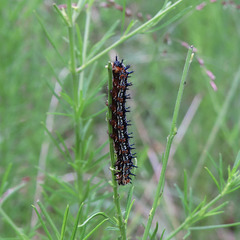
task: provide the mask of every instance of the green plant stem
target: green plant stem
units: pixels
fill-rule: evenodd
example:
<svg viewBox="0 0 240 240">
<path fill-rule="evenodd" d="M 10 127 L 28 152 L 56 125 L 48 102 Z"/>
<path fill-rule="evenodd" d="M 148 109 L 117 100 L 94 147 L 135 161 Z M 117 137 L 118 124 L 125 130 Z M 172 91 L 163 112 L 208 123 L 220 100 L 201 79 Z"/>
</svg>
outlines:
<svg viewBox="0 0 240 240">
<path fill-rule="evenodd" d="M 95 61 L 106 53 L 110 50 L 121 44 L 123 42 L 132 37 L 138 33 L 145 31 L 154 25 L 158 23 L 163 16 L 184 0 L 178 0 L 178 1 L 171 5 L 167 8 L 162 9 L 151 19 L 134 30 L 128 34 L 127 35 L 123 35 L 120 39 L 104 50 L 91 59 L 80 67 L 78 69 L 77 67 L 77 72 L 80 72 L 93 62 Z"/>
<path fill-rule="evenodd" d="M 82 63 L 84 66 L 86 59 L 87 47 L 89 35 L 90 22 L 91 16 L 91 8 L 89 5 L 86 12 L 86 22 L 85 27 L 83 44 L 82 51 Z M 78 91 L 79 97 L 82 93 L 83 85 L 84 74 L 84 71 L 82 71 L 80 75 L 80 79 L 79 84 Z"/>
<path fill-rule="evenodd" d="M 185 228 L 190 230 L 195 228 L 190 228 L 191 225 L 196 222 L 208 216 L 211 216 L 215 212 L 228 203 L 229 202 L 226 202 L 218 206 L 214 209 L 209 212 L 206 211 L 211 207 L 218 201 L 226 195 L 230 193 L 235 180 L 232 174 L 235 173 L 233 169 L 232 172 L 229 172 L 229 176 L 224 188 L 222 190 L 216 197 L 207 204 L 199 209 L 199 210 L 194 213 L 190 213 L 190 214 L 181 225 L 170 234 L 166 239 L 166 240 L 170 240 L 173 237 L 180 231 Z M 212 226 L 209 228 L 218 228 L 221 226 L 219 225 L 214 225 L 216 226 Z M 197 227 L 194 229 L 201 229 L 201 227 Z M 209 227 L 205 226 L 204 228 L 206 229 Z M 226 227 L 226 225 L 221 225 L 224 227 Z M 239 225 L 239 223 L 236 223 L 236 225 Z"/>
<path fill-rule="evenodd" d="M 25 240 L 29 240 L 29 238 L 23 233 L 21 229 L 16 226 L 15 224 L 9 217 L 2 208 L 1 206 L 0 208 L 0 215 L 2 215 L 3 219 L 10 225 L 17 234 L 18 235 L 20 239 Z"/>
<path fill-rule="evenodd" d="M 209 208 L 213 205 L 221 198 L 225 195 L 222 194 L 217 195 L 211 202 L 210 202 L 198 211 L 193 215 L 191 215 L 185 219 L 185 221 L 176 229 L 168 236 L 167 237 L 165 240 L 169 240 L 175 236 L 176 234 L 182 230 L 192 222 L 199 216 L 204 214 L 207 210 Z"/>
<path fill-rule="evenodd" d="M 112 133 L 112 127 L 109 121 L 112 117 L 112 113 L 110 109 L 110 107 L 112 103 L 111 93 L 112 87 L 112 66 L 110 61 L 108 64 L 108 107 L 108 115 L 107 119 L 108 123 L 109 141 L 111 164 L 112 182 L 111 184 L 113 188 L 113 194 L 114 202 L 116 210 L 118 222 L 118 224 L 121 236 L 123 240 L 126 240 L 126 230 L 125 221 L 124 221 L 120 206 L 120 201 L 118 191 L 118 187 L 115 174 L 115 157 L 113 145 L 113 140 L 110 136 Z"/>
<path fill-rule="evenodd" d="M 167 165 L 170 151 L 173 139 L 177 132 L 176 124 L 180 107 L 182 97 L 184 88 L 184 84 L 186 80 L 187 74 L 192 60 L 193 54 L 192 56 L 193 49 L 192 45 L 188 51 L 182 76 L 180 84 L 176 101 L 173 116 L 171 128 L 170 133 L 167 140 L 166 150 L 164 154 L 163 159 L 162 169 L 155 196 L 152 208 L 149 214 L 149 216 L 146 228 L 144 233 L 143 240 L 146 240 L 148 237 L 152 222 L 154 216 L 158 205 L 159 205 L 159 199 L 164 187 L 165 172 L 166 172 Z"/>
<path fill-rule="evenodd" d="M 194 227 L 190 227 L 189 230 L 205 230 L 212 229 L 223 228 L 227 228 L 231 227 L 238 226 L 240 225 L 240 222 L 236 222 L 234 223 L 228 224 L 214 225 L 206 226 Z"/>
<path fill-rule="evenodd" d="M 80 146 L 81 142 L 80 133 L 80 117 L 78 113 L 80 108 L 79 104 L 78 89 L 78 75 L 76 71 L 76 64 L 75 45 L 75 41 L 74 24 L 72 20 L 71 0 L 69 0 L 68 3 L 68 13 L 69 21 L 68 32 L 69 38 L 70 58 L 70 70 L 72 77 L 73 84 L 74 104 L 75 102 L 74 109 L 75 130 L 75 164 L 78 166 L 77 171 L 77 182 L 78 186 L 79 196 L 81 196 L 82 188 L 82 178 L 80 162 L 81 158 L 80 157 L 81 155 L 80 150 L 81 150 Z"/>
</svg>

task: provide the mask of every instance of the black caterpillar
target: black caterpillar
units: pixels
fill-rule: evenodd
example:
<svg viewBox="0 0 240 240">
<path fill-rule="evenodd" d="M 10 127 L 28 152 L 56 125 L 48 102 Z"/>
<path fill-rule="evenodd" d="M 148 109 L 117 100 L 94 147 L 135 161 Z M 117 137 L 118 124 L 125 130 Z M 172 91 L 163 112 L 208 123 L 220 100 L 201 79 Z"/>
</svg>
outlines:
<svg viewBox="0 0 240 240">
<path fill-rule="evenodd" d="M 125 185 L 132 182 L 131 175 L 136 176 L 130 171 L 135 167 L 136 167 L 133 163 L 136 153 L 131 153 L 131 149 L 136 149 L 129 143 L 129 139 L 132 138 L 132 133 L 128 133 L 127 128 L 131 124 L 126 118 L 126 113 L 129 112 L 129 108 L 126 108 L 126 100 L 130 98 L 130 94 L 126 93 L 132 83 L 128 81 L 129 76 L 133 71 L 129 72 L 127 71 L 130 67 L 130 65 L 125 66 L 122 59 L 121 63 L 116 56 L 116 61 L 112 63 L 112 69 L 113 79 L 112 77 L 113 87 L 111 93 L 112 98 L 112 102 L 111 106 L 109 106 L 112 112 L 112 119 L 110 119 L 110 123 L 113 127 L 113 131 L 110 136 L 113 140 L 114 144 L 115 152 L 117 156 L 117 160 L 115 164 L 116 173 L 115 174 L 119 185 Z"/>
</svg>

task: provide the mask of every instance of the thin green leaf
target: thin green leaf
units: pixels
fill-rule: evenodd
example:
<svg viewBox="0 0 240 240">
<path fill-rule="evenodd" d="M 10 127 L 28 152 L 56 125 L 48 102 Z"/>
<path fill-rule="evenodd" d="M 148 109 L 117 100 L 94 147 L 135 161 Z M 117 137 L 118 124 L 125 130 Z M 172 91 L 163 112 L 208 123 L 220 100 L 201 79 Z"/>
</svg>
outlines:
<svg viewBox="0 0 240 240">
<path fill-rule="evenodd" d="M 125 21 L 125 17 L 126 9 L 126 0 L 123 0 L 122 3 L 123 3 L 122 16 L 121 32 L 122 33 L 123 33 L 124 27 L 125 23 L 124 25 Z"/>
<path fill-rule="evenodd" d="M 127 223 L 130 213 L 130 212 L 135 201 L 135 198 L 131 203 L 127 212 L 126 213 L 126 220 L 125 218 L 126 223 Z"/>
<path fill-rule="evenodd" d="M 93 75 L 94 77 L 94 74 L 96 71 L 97 62 L 96 62 L 91 66 L 91 70 L 87 78 L 83 83 L 83 98 L 88 98 L 88 93 L 90 92 L 88 92 L 90 84 L 92 83 L 90 82 L 94 79 Z"/>
<path fill-rule="evenodd" d="M 84 141 L 88 130 L 90 126 L 91 122 L 92 124 L 92 119 L 89 119 L 89 121 L 88 119 L 86 123 L 84 123 L 84 128 L 82 129 L 81 136 L 81 140 Z"/>
<path fill-rule="evenodd" d="M 88 202 L 91 202 L 93 203 L 98 201 L 101 200 L 106 200 L 110 198 L 111 198 L 112 195 L 109 193 L 102 195 L 98 197 L 96 197 L 92 200 Z M 105 182 L 103 182 L 103 181 L 99 183 L 101 184 Z M 110 186 L 108 185 L 106 184 L 106 186 Z"/>
<path fill-rule="evenodd" d="M 88 180 L 86 184 L 85 182 L 85 187 L 83 193 L 81 197 L 81 201 L 83 202 L 88 198 L 90 191 L 90 185 L 92 183 Z M 89 200 L 87 203 L 89 204 Z M 93 195 L 92 196 L 93 198 Z"/>
<path fill-rule="evenodd" d="M 87 163 L 85 167 L 85 169 L 87 172 L 91 169 L 95 168 L 96 170 L 96 166 L 100 165 L 101 162 L 108 157 L 109 153 L 107 153 L 103 155 L 97 159 L 97 160 L 93 162 L 93 157 L 90 157 L 88 162 L 87 160 Z"/>
<path fill-rule="evenodd" d="M 124 217 L 126 224 L 127 224 L 131 209 L 135 200 L 132 201 L 133 192 L 134 188 L 134 186 L 131 186 L 128 192 L 127 202 L 125 215 Z"/>
<path fill-rule="evenodd" d="M 0 195 L 1 197 L 4 191 L 6 186 L 8 185 L 7 180 L 12 167 L 13 163 L 9 163 L 7 166 L 6 170 L 4 172 L 3 176 L 1 180 Z"/>
<path fill-rule="evenodd" d="M 224 213 L 224 211 L 215 211 L 217 212 L 213 212 L 209 213 L 211 212 L 205 214 L 204 217 L 204 218 L 217 215 Z"/>
<path fill-rule="evenodd" d="M 77 52 L 80 65 L 82 64 L 82 52 L 83 42 L 81 33 L 79 25 L 76 23 L 75 27 L 76 29 L 76 33 L 78 44 L 78 50 Z"/>
<path fill-rule="evenodd" d="M 236 222 L 236 223 L 227 224 L 217 225 L 203 226 L 195 227 L 191 227 L 188 229 L 193 230 L 203 230 L 214 229 L 223 228 L 227 228 L 231 227 L 238 226 L 240 225 L 240 222 Z"/>
<path fill-rule="evenodd" d="M 105 94 L 99 94 L 99 93 L 102 89 L 102 87 L 106 84 L 106 80 L 108 80 L 104 77 L 100 77 L 100 81 L 98 82 L 96 87 L 90 89 L 90 91 L 88 92 L 86 105 L 88 105 L 93 102 L 97 100 L 94 100 L 95 97 L 98 96 L 96 97 L 101 96 L 105 96 Z"/>
<path fill-rule="evenodd" d="M 229 165 L 227 169 L 228 175 L 228 180 L 226 181 L 231 182 L 232 178 L 232 174 L 230 166 Z"/>
<path fill-rule="evenodd" d="M 190 230 L 189 232 L 189 228 L 187 232 L 184 236 L 183 239 L 185 239 L 190 236 L 191 232 Z"/>
<path fill-rule="evenodd" d="M 119 20 L 118 19 L 104 35 L 101 40 L 96 43 L 91 49 L 89 53 L 88 58 L 89 59 L 95 55 L 96 55 L 99 50 L 112 35 L 113 37 L 114 31 L 119 24 Z"/>
<path fill-rule="evenodd" d="M 86 158 L 88 157 L 86 156 L 89 151 L 89 147 L 93 138 L 92 134 L 91 136 L 90 136 L 84 141 L 83 146 L 83 157 Z M 88 161 L 87 159 L 86 163 Z"/>
<path fill-rule="evenodd" d="M 69 117 L 73 118 L 73 114 L 70 114 L 58 112 L 47 112 L 48 115 L 56 115 Z"/>
<path fill-rule="evenodd" d="M 171 4 L 166 8 L 159 10 L 157 14 L 152 18 L 134 30 L 133 30 L 128 34 L 122 37 L 117 41 L 92 58 L 78 68 L 77 67 L 77 72 L 81 72 L 84 69 L 89 65 L 108 52 L 112 49 L 124 42 L 128 39 L 134 36 L 139 33 L 141 33 L 145 31 L 150 29 L 150 28 L 158 23 L 162 18 L 164 16 L 168 13 L 172 11 L 175 7 L 183 1 L 184 0 L 178 0 L 178 1 L 172 4 Z"/>
<path fill-rule="evenodd" d="M 66 159 L 67 157 L 65 153 L 62 149 L 58 142 L 57 141 L 53 136 L 46 126 L 44 126 L 46 125 L 42 123 L 43 126 L 46 132 L 54 144 L 60 152 Z"/>
<path fill-rule="evenodd" d="M 53 87 L 51 85 L 46 79 L 45 81 L 46 83 L 51 92 L 58 100 L 59 102 L 61 100 L 58 94 L 55 93 L 57 92 L 55 92 Z"/>
<path fill-rule="evenodd" d="M 235 161 L 233 167 L 233 168 L 236 172 L 238 168 L 239 168 L 240 164 L 240 150 L 238 153 Z"/>
<path fill-rule="evenodd" d="M 100 158 L 98 162 L 96 162 L 92 165 L 97 166 L 98 166 L 97 170 L 93 173 L 90 179 L 94 179 L 97 175 L 98 177 L 99 172 L 101 172 L 104 167 L 105 169 L 105 164 L 100 165 L 99 163 L 105 158 Z M 87 168 L 90 169 L 91 169 L 91 167 Z"/>
<path fill-rule="evenodd" d="M 93 114 L 84 119 L 85 120 L 87 120 L 92 119 L 101 114 L 107 111 L 107 107 L 104 107 L 104 108 Z"/>
<path fill-rule="evenodd" d="M 107 227 L 106 230 L 113 231 L 119 231 L 119 228 L 117 227 Z"/>
<path fill-rule="evenodd" d="M 66 16 L 63 15 L 63 14 L 55 3 L 53 3 L 53 6 L 56 11 L 67 27 L 68 25 L 69 27 L 69 23 L 66 17 Z"/>
<path fill-rule="evenodd" d="M 227 206 L 229 202 L 227 201 L 223 203 L 213 209 L 209 211 L 210 213 L 215 212 L 216 212 L 220 209 L 226 206 L 226 204 Z"/>
<path fill-rule="evenodd" d="M 58 239 L 60 238 L 60 234 L 56 226 L 52 220 L 49 214 L 48 214 L 46 209 L 40 201 L 37 202 L 37 203 L 41 210 L 43 215 L 45 216 L 46 220 L 52 228 L 55 233 L 55 234 Z"/>
<path fill-rule="evenodd" d="M 227 194 L 231 193 L 239 189 L 240 187 L 240 185 L 232 189 L 227 191 Z"/>
<path fill-rule="evenodd" d="M 47 80 L 45 81 L 47 85 L 51 92 L 60 103 L 61 99 L 58 94 L 54 91 L 54 89 Z"/>
<path fill-rule="evenodd" d="M 77 6 L 75 7 L 74 8 L 73 17 L 73 21 L 76 25 L 76 23 L 75 23 L 82 10 L 85 6 L 86 5 L 88 0 L 78 0 Z"/>
<path fill-rule="evenodd" d="M 85 226 L 89 221 L 98 216 L 103 216 L 103 217 L 108 219 L 111 220 L 109 216 L 108 218 L 108 215 L 103 212 L 100 212 L 96 213 L 92 215 L 83 222 L 82 224 L 78 225 L 79 228 L 80 226 L 80 228 Z"/>
<path fill-rule="evenodd" d="M 59 84 L 62 90 L 63 88 L 64 90 L 63 84 L 60 80 L 58 75 L 55 70 L 55 68 L 52 64 L 51 60 L 46 56 L 46 61 L 47 59 L 48 64 L 50 67 L 50 68 L 52 71 L 56 79 L 56 80 Z M 69 73 L 69 72 L 67 69 L 68 73 Z M 67 74 L 66 75 L 67 77 Z"/>
<path fill-rule="evenodd" d="M 33 207 L 35 211 L 42 226 L 44 231 L 47 235 L 49 240 L 50 240 L 54 239 L 52 238 L 50 233 L 47 228 L 40 214 L 34 205 L 31 206 Z"/>
<path fill-rule="evenodd" d="M 71 237 L 71 240 L 74 240 L 78 229 L 78 223 L 80 219 L 80 216 L 83 205 L 83 202 L 80 206 L 77 216 L 77 218 L 76 218 L 73 230 Z"/>
<path fill-rule="evenodd" d="M 105 94 L 99 94 L 99 93 L 104 85 L 106 84 L 106 80 L 108 80 L 104 77 L 102 77 L 100 81 L 97 86 L 91 89 L 89 90 L 92 90 L 88 93 L 87 98 L 86 106 L 87 105 L 88 105 L 93 102 L 96 101 L 96 97 L 103 96 L 105 96 Z"/>
<path fill-rule="evenodd" d="M 42 28 L 44 32 L 45 33 L 48 40 L 55 50 L 62 62 L 65 64 L 65 62 L 57 47 L 52 39 L 50 35 L 46 29 L 41 18 L 40 17 L 37 13 L 38 12 L 34 11 L 35 16 L 36 16 L 38 21 Z"/>
<path fill-rule="evenodd" d="M 217 169 L 219 168 L 219 165 L 218 167 L 215 161 L 209 153 L 206 153 L 208 157 L 216 170 Z M 221 156 L 221 155 L 220 154 L 220 156 Z"/>
<path fill-rule="evenodd" d="M 66 229 L 67 221 L 69 210 L 69 205 L 67 205 L 64 215 L 63 221 L 62 225 L 61 232 L 60 240 L 63 240 L 64 238 L 65 231 Z"/>
<path fill-rule="evenodd" d="M 72 160 L 72 157 L 67 146 L 66 145 L 64 140 L 61 135 L 57 130 L 56 133 L 58 138 L 65 150 L 65 152 L 68 157 L 68 159 Z"/>
<path fill-rule="evenodd" d="M 204 168 L 206 169 L 208 173 L 211 177 L 215 183 L 219 191 L 220 192 L 221 192 L 221 188 L 218 183 L 216 179 L 209 169 L 206 167 Z"/>
<path fill-rule="evenodd" d="M 127 35 L 128 33 L 131 29 L 138 21 L 136 20 L 131 20 L 131 21 L 128 26 L 124 33 L 124 35 Z"/>
<path fill-rule="evenodd" d="M 185 214 L 187 215 L 189 214 L 188 199 L 188 183 L 186 170 L 184 170 L 184 197 L 183 201 L 185 210 Z"/>
<path fill-rule="evenodd" d="M 199 203 L 199 205 L 195 208 L 191 214 L 192 215 L 198 211 L 200 209 L 206 204 L 206 196 L 205 196 L 203 201 Z"/>
<path fill-rule="evenodd" d="M 11 219 L 0 206 L 0 214 L 6 223 L 7 222 L 9 224 L 19 237 L 18 239 L 27 240 L 29 240 L 28 236 L 26 236 L 23 232 L 23 230 L 16 226 L 14 222 Z"/>
<path fill-rule="evenodd" d="M 180 188 L 179 188 L 177 184 L 174 184 L 175 187 L 178 193 L 179 197 L 181 200 L 183 206 L 185 209 L 184 199 L 184 195 Z"/>
<path fill-rule="evenodd" d="M 63 99 L 68 103 L 70 104 L 68 105 L 74 106 L 75 104 L 71 97 L 65 93 L 61 92 L 61 94 L 60 94 Z"/>
<path fill-rule="evenodd" d="M 79 100 L 80 104 L 80 105 L 78 109 L 77 110 L 77 117 L 76 115 L 77 119 L 80 119 L 85 108 L 86 108 L 85 99 L 82 98 L 82 96 L 80 96 L 80 102 Z"/>
<path fill-rule="evenodd" d="M 22 183 L 12 188 L 6 190 L 8 191 L 4 194 L 4 192 L 2 197 L 1 195 L 0 202 L 0 207 L 2 206 L 5 201 L 8 201 L 6 200 L 13 196 L 13 194 L 14 194 L 26 185 L 26 183 Z"/>
<path fill-rule="evenodd" d="M 158 222 L 156 222 L 156 226 L 152 235 L 150 238 L 150 240 L 154 240 L 156 236 L 158 229 Z"/>
<path fill-rule="evenodd" d="M 69 184 L 69 183 L 62 181 L 64 180 L 62 180 L 58 178 L 60 177 L 56 176 L 46 173 L 49 178 L 50 178 L 57 183 L 64 189 L 65 189 L 66 192 L 76 197 L 78 196 L 76 192 L 72 189 L 72 185 Z"/>
<path fill-rule="evenodd" d="M 225 187 L 225 182 L 223 174 L 223 168 L 222 155 L 220 155 L 219 158 L 219 164 L 218 171 L 220 184 L 221 190 L 222 192 L 224 185 Z"/>
<path fill-rule="evenodd" d="M 165 228 L 162 232 L 161 236 L 159 240 L 163 240 L 163 237 L 166 229 Z"/>
<path fill-rule="evenodd" d="M 104 187 L 108 187 L 108 183 L 103 181 L 101 182 L 100 180 L 99 182 L 95 184 L 90 184 L 90 186 L 91 186 L 90 190 L 91 192 L 95 192 L 100 191 L 100 190 L 106 188 Z M 94 199 L 90 201 L 94 201 L 96 199 L 94 198 Z M 89 180 L 90 183 L 93 181 L 91 180 Z"/>
<path fill-rule="evenodd" d="M 92 95 L 88 98 L 85 106 L 87 106 L 94 102 L 97 102 L 100 98 L 102 102 L 102 98 L 106 96 L 105 94 L 101 94 L 99 95 Z"/>
<path fill-rule="evenodd" d="M 171 18 L 167 21 L 161 24 L 162 25 L 156 28 L 150 29 L 152 30 L 147 31 L 147 33 L 152 33 L 156 31 L 158 31 L 166 27 L 179 19 L 183 16 L 187 14 L 187 12 L 191 10 L 192 6 L 189 7 L 184 9 L 178 13 L 176 14 Z"/>
<path fill-rule="evenodd" d="M 87 240 L 100 226 L 108 220 L 109 219 L 105 219 L 103 220 L 94 228 L 88 233 L 86 237 L 85 236 L 83 240 Z"/>
<path fill-rule="evenodd" d="M 189 193 L 189 205 L 188 203 L 189 209 L 189 213 L 193 212 L 192 211 L 193 201 L 193 192 L 191 187 L 190 186 Z"/>
<path fill-rule="evenodd" d="M 103 144 L 94 151 L 95 153 L 95 155 L 99 155 L 99 154 L 106 146 L 108 144 L 108 140 L 106 140 Z"/>
</svg>

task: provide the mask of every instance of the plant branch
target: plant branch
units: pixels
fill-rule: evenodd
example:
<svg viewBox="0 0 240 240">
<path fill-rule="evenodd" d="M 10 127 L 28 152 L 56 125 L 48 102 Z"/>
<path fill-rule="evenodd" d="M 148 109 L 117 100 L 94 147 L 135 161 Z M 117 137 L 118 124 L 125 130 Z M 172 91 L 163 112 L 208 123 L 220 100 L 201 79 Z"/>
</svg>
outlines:
<svg viewBox="0 0 240 240">
<path fill-rule="evenodd" d="M 80 121 L 79 110 L 80 106 L 78 94 L 78 75 L 76 71 L 76 64 L 75 43 L 75 34 L 74 30 L 75 24 L 72 20 L 72 15 L 71 0 L 68 0 L 68 12 L 69 24 L 68 29 L 70 57 L 70 70 L 72 78 L 73 85 L 74 103 L 74 108 L 75 134 L 75 163 L 78 167 L 77 168 L 77 176 L 78 182 L 77 180 L 79 195 L 82 190 L 82 183 L 81 166 L 79 166 L 80 162 L 81 155 L 80 151 L 81 151 L 80 143 L 81 145 L 80 130 Z"/>
<path fill-rule="evenodd" d="M 165 175 L 166 170 L 170 151 L 173 139 L 177 132 L 176 124 L 180 107 L 182 97 L 184 88 L 184 84 L 186 80 L 187 75 L 190 65 L 192 61 L 193 53 L 193 46 L 191 46 L 188 51 L 182 76 L 179 88 L 175 106 L 173 116 L 171 128 L 170 133 L 167 140 L 166 150 L 164 155 L 163 158 L 163 162 L 162 169 L 155 196 L 152 208 L 149 214 L 149 217 L 146 228 L 144 233 L 143 240 L 147 240 L 151 226 L 157 207 L 159 204 L 159 200 L 162 193 L 163 192 Z"/>
<path fill-rule="evenodd" d="M 107 48 L 101 52 L 84 64 L 81 67 L 77 68 L 77 72 L 80 72 L 93 62 L 95 61 L 106 53 L 110 50 L 121 44 L 123 42 L 137 34 L 147 30 L 158 23 L 162 18 L 166 14 L 184 0 L 178 0 L 177 2 L 173 4 L 166 8 L 161 9 L 154 17 L 134 30 L 128 34 L 127 35 L 123 35 L 120 39 Z"/>
</svg>

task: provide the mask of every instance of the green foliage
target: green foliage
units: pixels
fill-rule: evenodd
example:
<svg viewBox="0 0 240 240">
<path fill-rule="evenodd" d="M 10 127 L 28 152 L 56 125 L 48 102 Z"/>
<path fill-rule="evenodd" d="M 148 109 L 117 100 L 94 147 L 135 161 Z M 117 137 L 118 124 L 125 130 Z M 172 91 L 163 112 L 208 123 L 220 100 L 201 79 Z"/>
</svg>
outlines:
<svg viewBox="0 0 240 240">
<path fill-rule="evenodd" d="M 176 237 L 187 239 L 217 239 L 219 227 L 228 239 L 229 232 L 239 240 L 240 211 L 238 207 L 240 183 L 239 120 L 239 83 L 240 79 L 239 58 L 239 14 L 236 3 L 222 5 L 220 1 L 214 2 L 206 1 L 206 6 L 199 10 L 195 9 L 202 1 L 177 0 L 173 1 L 133 1 L 99 2 L 92 0 L 64 1 L 57 1 L 52 6 L 37 0 L 1 1 L 0 16 L 2 46 L 0 52 L 1 63 L 0 74 L 0 116 L 0 239 L 172 239 Z M 115 181 L 114 168 L 115 158 L 113 149 L 107 133 L 109 114 L 105 105 L 108 79 L 111 86 L 111 63 L 108 64 L 109 76 L 105 65 L 114 59 L 116 54 L 134 69 L 130 106 L 132 110 L 128 116 L 131 120 L 138 159 L 135 179 L 130 186 L 119 187 Z M 196 49 L 186 51 L 187 45 L 193 44 Z M 193 60 L 188 77 L 187 71 Z M 219 90 L 213 90 L 214 83 Z"/>
</svg>

